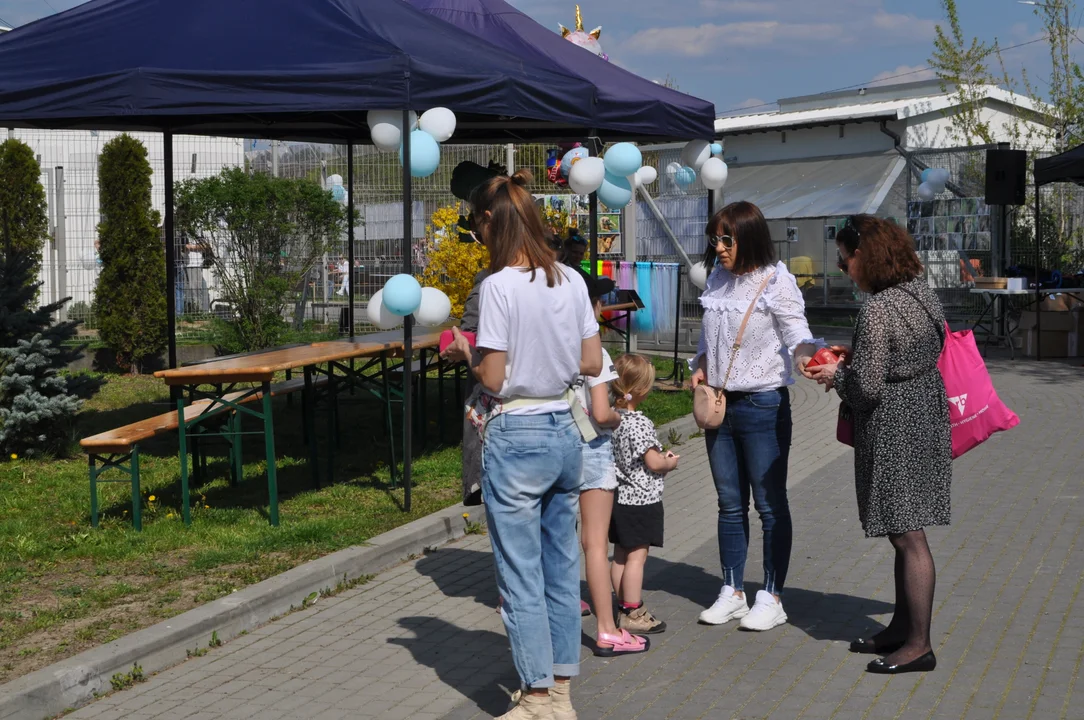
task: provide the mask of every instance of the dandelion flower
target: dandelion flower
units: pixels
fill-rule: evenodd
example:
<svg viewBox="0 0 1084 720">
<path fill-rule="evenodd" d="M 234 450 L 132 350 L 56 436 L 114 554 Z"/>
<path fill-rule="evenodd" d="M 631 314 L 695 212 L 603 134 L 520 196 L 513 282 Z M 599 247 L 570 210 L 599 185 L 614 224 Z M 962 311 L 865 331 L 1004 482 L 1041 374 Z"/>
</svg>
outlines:
<svg viewBox="0 0 1084 720">
<path fill-rule="evenodd" d="M 168 513 L 166 517 L 168 518 L 166 519 L 171 519 L 175 516 L 174 515 L 173 513 Z"/>
<path fill-rule="evenodd" d="M 205 509 L 209 509 L 211 507 L 207 504 L 205 504 L 204 507 Z"/>
<path fill-rule="evenodd" d="M 156 500 L 156 496 L 152 495 L 150 495 L 148 499 L 149 502 L 155 502 Z"/>
<path fill-rule="evenodd" d="M 469 519 L 469 513 L 463 513 L 462 517 L 465 519 Z"/>
<path fill-rule="evenodd" d="M 18 455 L 15 453 L 11 453 L 10 458 L 12 460 L 16 460 L 18 459 Z"/>
</svg>

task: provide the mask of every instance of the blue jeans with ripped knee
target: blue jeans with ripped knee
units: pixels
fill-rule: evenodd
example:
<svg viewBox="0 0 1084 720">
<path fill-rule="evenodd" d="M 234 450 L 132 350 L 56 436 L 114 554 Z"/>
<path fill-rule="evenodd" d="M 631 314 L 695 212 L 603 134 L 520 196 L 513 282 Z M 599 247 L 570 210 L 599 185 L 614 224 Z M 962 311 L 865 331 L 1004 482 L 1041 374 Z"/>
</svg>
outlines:
<svg viewBox="0 0 1084 720">
<path fill-rule="evenodd" d="M 792 425 L 789 393 L 786 387 L 776 390 L 757 393 L 729 393 L 724 422 L 718 429 L 705 432 L 709 463 L 718 495 L 719 512 L 718 535 L 724 584 L 742 591 L 750 533 L 749 516 L 750 496 L 760 517 L 763 534 L 764 591 L 781 595 L 789 565 L 793 533 L 787 494 L 787 467 L 792 435 Z"/>
</svg>

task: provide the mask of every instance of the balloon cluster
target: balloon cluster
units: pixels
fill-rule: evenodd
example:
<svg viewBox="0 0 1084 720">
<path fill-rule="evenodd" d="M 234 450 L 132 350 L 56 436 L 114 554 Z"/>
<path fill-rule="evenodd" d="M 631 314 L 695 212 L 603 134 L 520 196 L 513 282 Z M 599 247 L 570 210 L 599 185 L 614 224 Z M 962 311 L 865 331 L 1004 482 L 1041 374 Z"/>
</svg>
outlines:
<svg viewBox="0 0 1084 720">
<path fill-rule="evenodd" d="M 625 206 L 631 201 L 635 188 L 653 183 L 657 178 L 658 172 L 652 167 L 643 165 L 642 152 L 633 143 L 623 142 L 611 146 L 602 157 L 591 157 L 587 147 L 575 147 L 564 155 L 559 164 L 561 174 L 565 176 L 571 189 L 578 194 L 598 193 L 599 200 L 609 209 L 616 210 Z"/>
<path fill-rule="evenodd" d="M 389 279 L 381 290 L 377 291 L 370 299 L 367 309 L 367 313 L 370 323 L 380 329 L 387 330 L 398 326 L 406 315 L 413 315 L 417 324 L 429 327 L 439 326 L 447 320 L 451 312 L 451 301 L 444 292 L 436 288 L 424 287 L 410 274 L 398 274 Z"/>
<path fill-rule="evenodd" d="M 448 108 L 438 107 L 425 112 L 419 117 L 413 110 L 409 114 L 411 157 L 411 177 L 422 178 L 431 176 L 439 167 L 441 155 L 440 144 L 451 138 L 456 128 L 456 115 Z M 367 121 L 373 143 L 380 151 L 389 152 L 398 150 L 400 164 L 403 163 L 403 143 L 402 110 L 374 110 L 368 112 Z"/>
<path fill-rule="evenodd" d="M 696 182 L 698 174 L 704 187 L 710 190 L 719 190 L 724 186 L 728 178 L 728 167 L 721 157 L 723 150 L 722 145 L 701 140 L 693 140 L 686 144 L 681 154 L 680 162 L 671 162 L 666 169 L 668 175 L 679 188 L 686 189 Z"/>
<path fill-rule="evenodd" d="M 945 191 L 947 183 L 950 177 L 950 172 L 946 169 L 936 169 L 928 168 L 922 171 L 920 178 L 921 182 L 917 189 L 917 195 L 923 201 L 931 201 L 939 194 Z"/>
</svg>

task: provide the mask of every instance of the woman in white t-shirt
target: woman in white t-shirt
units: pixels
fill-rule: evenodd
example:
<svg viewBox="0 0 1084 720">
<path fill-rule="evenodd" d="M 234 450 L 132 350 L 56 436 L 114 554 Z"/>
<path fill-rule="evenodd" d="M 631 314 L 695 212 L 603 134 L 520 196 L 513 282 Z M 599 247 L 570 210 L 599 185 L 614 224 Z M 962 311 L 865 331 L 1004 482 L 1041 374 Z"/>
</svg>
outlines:
<svg viewBox="0 0 1084 720">
<path fill-rule="evenodd" d="M 491 275 L 482 282 L 477 343 L 480 358 L 472 366 L 485 394 L 474 406 L 483 432 L 482 491 L 502 602 L 501 614 L 510 640 L 513 659 L 524 690 L 517 705 L 501 717 L 516 720 L 576 717 L 570 701 L 569 678 L 579 674 L 581 625 L 579 587 L 579 548 L 575 530 L 581 480 L 582 448 L 581 430 L 568 400 L 579 375 L 598 376 L 603 368 L 598 324 L 584 282 L 572 269 L 562 266 L 546 242 L 540 212 L 526 188 L 531 173 L 522 170 L 511 177 L 495 177 L 471 193 L 472 228 L 489 250 Z"/>
</svg>

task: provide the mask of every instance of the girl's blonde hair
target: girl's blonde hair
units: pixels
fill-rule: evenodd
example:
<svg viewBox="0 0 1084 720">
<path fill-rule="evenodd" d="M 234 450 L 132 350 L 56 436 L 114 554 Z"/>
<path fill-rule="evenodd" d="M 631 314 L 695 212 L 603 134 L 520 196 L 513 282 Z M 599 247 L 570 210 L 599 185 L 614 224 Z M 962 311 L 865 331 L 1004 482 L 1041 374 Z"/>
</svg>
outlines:
<svg viewBox="0 0 1084 720">
<path fill-rule="evenodd" d="M 655 379 L 655 367 L 645 356 L 637 354 L 625 354 L 618 357 L 613 364 L 619 377 L 613 381 L 611 386 L 615 395 L 614 407 L 625 408 L 630 404 L 626 396 L 637 397 L 646 396 L 653 387 Z"/>
</svg>

